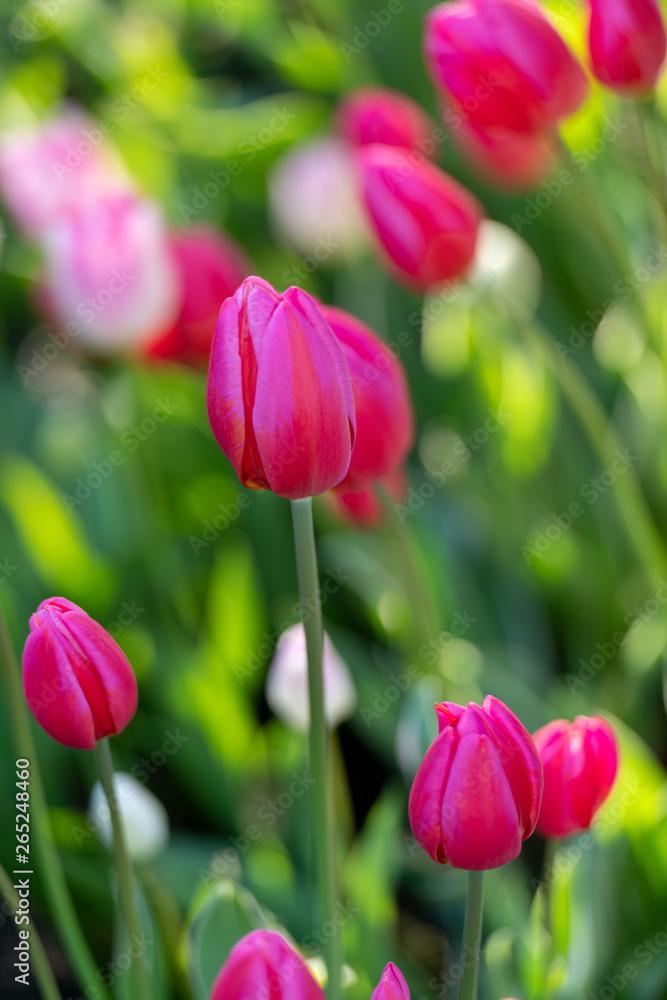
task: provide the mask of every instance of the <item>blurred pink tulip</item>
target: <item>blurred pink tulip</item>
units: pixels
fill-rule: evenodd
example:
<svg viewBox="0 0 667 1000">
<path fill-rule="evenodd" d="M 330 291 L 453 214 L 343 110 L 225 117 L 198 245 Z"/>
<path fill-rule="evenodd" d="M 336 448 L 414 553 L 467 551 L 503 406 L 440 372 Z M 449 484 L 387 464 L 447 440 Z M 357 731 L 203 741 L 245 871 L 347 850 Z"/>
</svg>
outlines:
<svg viewBox="0 0 667 1000">
<path fill-rule="evenodd" d="M 294 286 L 281 295 L 262 278 L 250 277 L 222 305 L 211 351 L 207 395 L 208 415 L 216 440 L 234 466 L 241 482 L 252 489 L 266 489 L 294 500 L 325 492 L 343 479 L 349 466 L 355 435 L 355 410 L 350 374 L 342 349 L 311 296 Z"/>
<path fill-rule="evenodd" d="M 273 931 L 257 930 L 249 933 L 233 947 L 225 964 L 213 985 L 210 1000 L 308 1000 L 325 1000 L 325 994 L 301 957 L 281 935 Z"/>
<path fill-rule="evenodd" d="M 598 716 L 589 717 L 579 716 L 572 722 L 557 720 L 541 728 L 533 735 L 542 763 L 544 774 L 544 793 L 538 821 L 538 831 L 545 837 L 564 837 L 588 828 L 613 787 L 618 767 L 618 756 L 613 729 L 606 720 Z"/>
<path fill-rule="evenodd" d="M 129 189 L 129 182 L 113 155 L 104 143 L 105 135 L 80 109 L 72 108 L 59 117 L 38 127 L 5 131 L 0 144 L 0 192 L 19 228 L 30 238 L 39 237 L 46 229 L 57 223 L 72 210 L 95 202 L 101 197 Z"/>
<path fill-rule="evenodd" d="M 47 233 L 44 241 L 47 296 L 50 308 L 61 323 L 73 322 L 79 326 L 81 343 L 96 354 L 122 350 L 139 350 L 157 337 L 174 322 L 181 299 L 181 289 L 175 265 L 170 252 L 165 222 L 157 205 L 131 195 L 122 195 L 102 199 L 93 205 L 83 205 L 64 216 Z"/>
<path fill-rule="evenodd" d="M 414 416 L 408 383 L 403 366 L 382 339 L 360 320 L 343 310 L 329 306 L 321 306 L 320 311 L 339 341 L 349 367 L 355 403 L 357 432 L 349 468 L 344 483 L 351 484 L 353 480 L 369 480 L 390 474 L 402 464 L 414 441 Z"/>
<path fill-rule="evenodd" d="M 388 265 L 406 285 L 420 291 L 428 290 L 462 274 L 471 262 L 474 254 L 479 225 L 484 211 L 470 192 L 434 165 L 426 161 L 413 164 L 404 150 L 382 145 L 372 145 L 359 149 L 358 154 L 363 199 L 380 247 Z"/>
<path fill-rule="evenodd" d="M 622 95 L 640 95 L 648 93 L 654 88 L 659 78 L 667 52 L 667 40 L 662 12 L 656 0 L 589 0 L 591 11 L 589 34 L 589 46 L 593 73 L 604 85 Z"/>
<path fill-rule="evenodd" d="M 467 121 L 462 121 L 459 128 L 452 133 L 462 152 L 479 174 L 492 183 L 508 190 L 521 190 L 535 187 L 549 176 L 558 160 L 559 151 L 556 137 L 549 134 L 524 134 L 502 130 L 486 130 Z"/>
<path fill-rule="evenodd" d="M 406 982 L 401 972 L 395 964 L 389 963 L 385 968 L 383 972 L 379 983 L 371 996 L 371 1000 L 410 1000 L 410 993 Z"/>
<path fill-rule="evenodd" d="M 121 649 L 107 631 L 75 604 L 63 598 L 55 597 L 42 602 L 30 620 L 30 633 L 23 653 L 23 684 L 28 706 L 40 726 L 57 741 L 69 747 L 94 750 L 97 740 L 120 732 L 133 719 L 137 706 L 137 683 L 130 664 Z"/>
<path fill-rule="evenodd" d="M 382 487 L 393 502 L 403 502 L 407 492 L 407 475 L 403 467 L 389 475 L 371 480 L 345 479 L 329 494 L 331 505 L 340 519 L 363 529 L 373 529 L 385 521 L 385 509 L 378 494 L 378 487 Z"/>
<path fill-rule="evenodd" d="M 368 87 L 354 91 L 343 99 L 337 111 L 337 123 L 340 134 L 354 145 L 384 144 L 412 150 L 418 150 L 428 156 L 433 156 L 437 147 L 433 137 L 437 127 L 427 113 L 411 99 L 402 93 L 382 87 Z"/>
<path fill-rule="evenodd" d="M 147 357 L 170 360 L 195 367 L 206 366 L 210 355 L 212 341 L 221 302 L 232 295 L 251 270 L 251 266 L 241 247 L 229 237 L 211 228 L 193 227 L 171 233 L 170 244 L 182 285 L 182 299 L 180 311 L 173 326 L 162 338 L 148 346 Z"/>
<path fill-rule="evenodd" d="M 271 709 L 287 726 L 297 731 L 307 732 L 310 722 L 307 652 L 304 625 L 298 622 L 280 636 L 266 680 L 266 698 Z M 334 646 L 329 636 L 325 632 L 324 637 L 323 669 L 326 719 L 330 728 L 335 728 L 354 713 L 357 702 L 356 690 L 348 667 Z"/>
<path fill-rule="evenodd" d="M 436 705 L 440 731 L 422 761 L 412 786 L 409 802 L 410 823 L 416 839 L 435 861 L 468 870 L 485 870 L 502 866 L 519 856 L 522 841 L 532 834 L 538 817 L 543 785 L 542 769 L 536 747 L 523 725 L 503 703 L 488 695 L 481 706 L 471 703 L 464 707 L 448 702 Z"/>
<path fill-rule="evenodd" d="M 500 128 L 522 133 L 536 133 L 554 128 L 561 119 L 573 113 L 586 97 L 587 83 L 585 73 L 537 3 L 532 0 L 458 0 L 452 3 L 439 4 L 426 14 L 424 48 L 429 71 L 436 86 L 446 92 L 454 108 L 483 128 Z"/>
</svg>

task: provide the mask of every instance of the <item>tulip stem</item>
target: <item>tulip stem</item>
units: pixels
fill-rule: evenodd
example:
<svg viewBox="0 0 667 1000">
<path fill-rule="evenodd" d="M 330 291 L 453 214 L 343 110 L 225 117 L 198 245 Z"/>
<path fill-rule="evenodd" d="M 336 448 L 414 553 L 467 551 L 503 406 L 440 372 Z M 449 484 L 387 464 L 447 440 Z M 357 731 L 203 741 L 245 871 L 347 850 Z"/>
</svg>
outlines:
<svg viewBox="0 0 667 1000">
<path fill-rule="evenodd" d="M 292 508 L 298 576 L 307 649 L 310 715 L 309 744 L 310 769 L 313 780 L 313 809 L 315 829 L 315 868 L 319 901 L 318 919 L 322 931 L 326 925 L 326 961 L 328 972 L 328 994 L 329 1000 L 341 1000 L 342 947 L 339 923 L 335 920 L 337 895 L 337 846 L 333 824 L 330 737 L 325 716 L 323 667 L 323 630 L 315 543 L 312 514 L 312 499 L 292 500 Z"/>
<path fill-rule="evenodd" d="M 41 939 L 34 925 L 29 929 L 29 950 L 40 992 L 44 1000 L 62 1000 L 62 996 L 51 968 L 48 962 Z M 11 878 L 0 864 L 0 894 L 5 900 L 11 911 L 11 915 L 15 919 L 18 909 L 18 898 Z"/>
<path fill-rule="evenodd" d="M 35 745 L 31 729 L 28 710 L 21 687 L 20 671 L 3 608 L 0 603 L 0 660 L 5 675 L 18 749 L 21 758 L 29 761 L 31 836 L 38 864 L 35 868 L 37 876 L 43 879 L 53 921 L 80 986 L 101 1000 L 110 1000 L 110 995 L 100 981 L 97 965 L 86 941 L 71 898 L 58 853 L 52 838 L 47 804 Z"/>
<path fill-rule="evenodd" d="M 484 871 L 469 871 L 461 959 L 462 973 L 459 1000 L 476 1000 L 481 943 L 483 912 L 483 887 Z"/>
<path fill-rule="evenodd" d="M 141 925 L 137 903 L 134 872 L 131 863 L 114 783 L 114 769 L 108 738 L 102 738 L 97 742 L 96 753 L 101 782 L 107 799 L 112 826 L 114 853 L 117 870 L 120 900 L 130 943 L 142 940 Z M 133 966 L 135 989 L 135 1000 L 150 1000 L 152 993 L 149 974 L 143 954 L 133 959 Z"/>
</svg>

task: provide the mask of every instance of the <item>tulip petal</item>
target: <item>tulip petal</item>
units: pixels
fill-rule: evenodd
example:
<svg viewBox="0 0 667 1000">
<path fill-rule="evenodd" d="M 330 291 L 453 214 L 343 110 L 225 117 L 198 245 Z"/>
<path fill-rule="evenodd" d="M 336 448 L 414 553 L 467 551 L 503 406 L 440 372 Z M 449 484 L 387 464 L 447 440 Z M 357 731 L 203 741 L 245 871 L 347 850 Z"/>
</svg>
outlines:
<svg viewBox="0 0 667 1000">
<path fill-rule="evenodd" d="M 539 814 L 543 790 L 543 773 L 539 753 L 530 735 L 520 721 L 504 703 L 488 694 L 483 701 L 483 709 L 487 714 L 506 735 L 508 756 L 503 760 L 514 794 L 522 825 L 524 839 L 531 835 L 535 828 Z"/>
<path fill-rule="evenodd" d="M 435 862 L 444 863 L 449 860 L 443 851 L 442 820 L 443 800 L 457 743 L 453 730 L 446 730 L 438 735 L 429 748 L 419 768 L 411 789 L 409 800 L 409 819 L 414 836 Z"/>
<path fill-rule="evenodd" d="M 394 963 L 390 963 L 385 967 L 378 985 L 371 996 L 371 1000 L 410 1000 L 410 993 L 406 981 L 398 967 Z"/>
<path fill-rule="evenodd" d="M 74 748 L 93 750 L 96 744 L 94 722 L 90 706 L 84 696 L 77 678 L 51 625 L 47 623 L 29 635 L 26 641 L 23 657 L 23 685 L 28 707 L 39 724 L 50 736 L 63 744 Z"/>
<path fill-rule="evenodd" d="M 207 409 L 210 423 L 218 444 L 234 467 L 238 476 L 242 480 L 242 466 L 246 432 L 241 359 L 239 347 L 239 305 L 235 297 L 226 299 L 221 307 L 212 345 L 207 386 Z"/>
<path fill-rule="evenodd" d="M 249 933 L 234 946 L 212 989 L 210 1000 L 255 1000 L 260 997 L 269 1000 L 325 1000 L 324 993 L 301 957 L 281 935 L 274 931 L 258 930 Z"/>
</svg>

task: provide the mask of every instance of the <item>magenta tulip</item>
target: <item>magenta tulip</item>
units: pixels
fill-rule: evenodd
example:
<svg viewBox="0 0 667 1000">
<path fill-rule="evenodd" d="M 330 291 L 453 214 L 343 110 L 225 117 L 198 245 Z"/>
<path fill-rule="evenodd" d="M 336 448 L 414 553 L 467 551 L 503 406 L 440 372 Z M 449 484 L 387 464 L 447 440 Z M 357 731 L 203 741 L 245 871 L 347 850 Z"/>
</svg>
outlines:
<svg viewBox="0 0 667 1000">
<path fill-rule="evenodd" d="M 381 338 L 357 318 L 340 309 L 322 305 L 319 310 L 339 341 L 349 367 L 355 403 L 357 433 L 348 472 L 343 484 L 383 477 L 394 472 L 403 462 L 414 440 L 414 416 L 407 379 L 402 365 Z"/>
<path fill-rule="evenodd" d="M 63 598 L 54 597 L 42 602 L 30 620 L 30 633 L 23 653 L 23 684 L 28 705 L 36 720 L 49 735 L 66 746 L 82 749 L 94 749 L 99 739 L 117 734 L 125 728 L 134 716 L 137 706 L 137 683 L 130 664 L 119 646 L 106 630 L 75 604 Z"/>
<path fill-rule="evenodd" d="M 409 150 L 417 150 L 431 157 L 437 148 L 433 136 L 436 128 L 431 119 L 422 108 L 404 94 L 383 87 L 370 87 L 356 90 L 343 99 L 338 109 L 337 122 L 340 133 L 351 143 L 358 146 L 373 144 L 382 144 L 399 147 Z"/>
<path fill-rule="evenodd" d="M 390 963 L 385 967 L 378 985 L 371 996 L 371 1000 L 410 1000 L 410 993 L 406 982 L 401 972 L 395 964 Z"/>
<path fill-rule="evenodd" d="M 210 1000 L 325 1000 L 324 992 L 315 979 L 302 958 L 282 936 L 276 932 L 264 930 L 255 930 L 246 935 L 233 947 L 225 964 L 213 985 Z"/>
<path fill-rule="evenodd" d="M 622 95 L 641 95 L 650 92 L 658 81 L 667 51 L 667 41 L 662 13 L 656 0 L 589 0 L 591 11 L 589 34 L 589 46 L 593 73 L 604 85 Z"/>
<path fill-rule="evenodd" d="M 147 346 L 147 357 L 170 360 L 194 367 L 204 367 L 208 364 L 213 336 L 221 302 L 232 295 L 251 270 L 250 264 L 240 246 L 228 236 L 213 229 L 202 226 L 175 231 L 171 236 L 170 245 L 182 287 L 182 299 L 179 313 L 173 326 L 155 342 Z"/>
<path fill-rule="evenodd" d="M 354 524 L 357 528 L 368 529 L 375 528 L 385 520 L 385 508 L 378 493 L 378 487 L 382 488 L 393 503 L 401 503 L 405 502 L 408 486 L 408 478 L 404 468 L 400 468 L 389 475 L 377 479 L 361 480 L 345 478 L 329 495 L 333 509 L 341 520 Z"/>
<path fill-rule="evenodd" d="M 458 0 L 434 7 L 426 16 L 424 48 L 429 71 L 436 86 L 445 92 L 454 109 L 484 128 L 500 128 L 523 133 L 534 133 L 554 128 L 560 120 L 574 112 L 586 97 L 587 81 L 583 70 L 537 3 L 532 0 Z"/>
<path fill-rule="evenodd" d="M 382 145 L 372 145 L 361 148 L 358 153 L 363 197 L 368 216 L 388 265 L 406 285 L 422 292 L 463 274 L 473 258 L 479 226 L 483 213 L 480 205 L 471 193 L 434 165 L 425 161 L 414 164 L 404 150 Z"/>
<path fill-rule="evenodd" d="M 578 716 L 573 723 L 557 720 L 539 729 L 533 737 L 541 759 L 544 773 L 544 794 L 538 821 L 538 830 L 545 837 L 564 837 L 588 828 L 613 787 L 618 767 L 618 756 L 615 737 L 611 726 L 604 718 Z"/>
<path fill-rule="evenodd" d="M 435 861 L 468 870 L 486 870 L 504 865 L 519 855 L 522 841 L 533 833 L 539 812 L 543 782 L 540 759 L 532 739 L 521 723 L 503 703 L 487 695 L 481 707 L 471 702 L 465 707 L 446 702 L 436 705 L 440 731 L 421 763 L 411 790 L 409 802 L 410 823 L 416 839 Z"/>
<path fill-rule="evenodd" d="M 464 155 L 479 174 L 493 184 L 508 190 L 522 190 L 534 187 L 550 175 L 558 159 L 558 148 L 556 135 L 525 134 L 503 130 L 488 131 L 468 121 L 463 122 L 452 134 Z"/>
<path fill-rule="evenodd" d="M 250 277 L 222 305 L 213 341 L 208 378 L 207 401 L 209 420 L 217 441 L 234 466 L 241 481 L 250 488 L 270 490 L 289 499 L 301 499 L 327 491 L 343 479 L 348 469 L 355 437 L 355 407 L 349 370 L 341 347 L 311 296 L 294 286 L 281 295 L 262 278 Z"/>
</svg>

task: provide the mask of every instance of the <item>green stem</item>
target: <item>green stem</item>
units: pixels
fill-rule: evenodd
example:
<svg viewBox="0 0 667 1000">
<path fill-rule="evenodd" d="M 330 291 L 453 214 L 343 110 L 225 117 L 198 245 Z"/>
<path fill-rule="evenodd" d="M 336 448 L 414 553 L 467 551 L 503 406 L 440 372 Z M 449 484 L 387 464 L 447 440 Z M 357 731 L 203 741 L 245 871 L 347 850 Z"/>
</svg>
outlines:
<svg viewBox="0 0 667 1000">
<path fill-rule="evenodd" d="M 513 322 L 529 344 L 540 353 L 551 370 L 605 467 L 610 469 L 617 457 L 617 451 L 625 452 L 625 448 L 605 410 L 579 369 L 557 358 L 553 341 L 549 333 L 536 320 L 531 324 L 519 321 L 515 318 Z M 627 472 L 616 480 L 614 495 L 629 539 L 653 589 L 657 587 L 667 572 L 667 555 L 662 541 L 633 470 L 629 467 Z"/>
<path fill-rule="evenodd" d="M 340 1000 L 341 993 L 342 946 L 339 926 L 335 919 L 337 898 L 337 845 L 334 831 L 331 786 L 329 737 L 325 714 L 323 670 L 323 631 L 321 605 L 318 599 L 318 573 L 312 514 L 312 499 L 292 500 L 292 508 L 298 576 L 307 646 L 310 713 L 309 746 L 311 776 L 314 780 L 313 791 L 313 808 L 315 828 L 315 861 L 321 928 L 326 924 L 331 926 L 332 934 L 328 936 L 325 950 L 328 973 L 328 1000 Z"/>
<path fill-rule="evenodd" d="M 0 603 L 0 659 L 6 680 L 19 755 L 30 762 L 30 784 L 31 830 L 39 866 L 39 875 L 43 879 L 53 921 L 80 986 L 103 1000 L 110 1000 L 110 995 L 100 982 L 97 965 L 89 949 L 73 905 L 57 851 L 52 839 L 46 798 L 40 772 L 36 749 L 31 730 L 28 711 L 21 687 L 19 668 L 3 609 Z"/>
<path fill-rule="evenodd" d="M 469 871 L 461 960 L 462 972 L 459 1000 L 476 1000 L 482 929 L 483 909 L 483 887 L 484 871 Z"/>
<path fill-rule="evenodd" d="M 114 769 L 108 737 L 98 740 L 96 752 L 101 781 L 107 800 L 112 825 L 114 852 L 118 878 L 120 901 L 126 924 L 130 945 L 133 939 L 138 942 L 142 941 L 141 926 L 137 904 L 134 875 L 130 859 L 114 784 Z M 133 959 L 133 972 L 136 991 L 135 996 L 136 1000 L 150 1000 L 152 991 L 147 967 L 142 954 Z"/>
<path fill-rule="evenodd" d="M 30 953 L 41 995 L 46 1000 L 62 1000 L 62 996 L 49 963 L 40 937 L 33 924 L 29 932 Z M 11 910 L 14 919 L 18 909 L 18 899 L 11 878 L 0 864 L 0 893 L 4 898 Z"/>
</svg>

